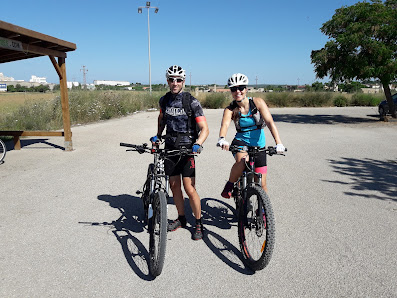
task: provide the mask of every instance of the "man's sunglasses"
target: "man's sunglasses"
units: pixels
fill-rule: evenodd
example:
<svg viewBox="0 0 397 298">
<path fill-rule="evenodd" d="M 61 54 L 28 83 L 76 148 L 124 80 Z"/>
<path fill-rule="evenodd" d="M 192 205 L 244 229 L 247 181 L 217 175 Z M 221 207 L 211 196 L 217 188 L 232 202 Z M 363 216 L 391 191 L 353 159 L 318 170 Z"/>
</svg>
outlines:
<svg viewBox="0 0 397 298">
<path fill-rule="evenodd" d="M 236 92 L 237 90 L 242 91 L 247 88 L 246 87 L 245 85 L 240 85 L 242 86 L 238 86 L 230 87 L 231 92 Z"/>
<path fill-rule="evenodd" d="M 179 83 L 183 82 L 184 80 L 180 78 L 168 78 L 169 83 L 170 82 L 174 82 L 175 81 Z"/>
</svg>

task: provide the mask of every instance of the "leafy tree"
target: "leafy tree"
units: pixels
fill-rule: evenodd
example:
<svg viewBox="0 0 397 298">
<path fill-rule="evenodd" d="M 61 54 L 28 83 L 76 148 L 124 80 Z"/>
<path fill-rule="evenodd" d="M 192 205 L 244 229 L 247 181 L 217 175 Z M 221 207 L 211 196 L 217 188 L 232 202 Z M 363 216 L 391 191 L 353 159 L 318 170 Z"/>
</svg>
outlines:
<svg viewBox="0 0 397 298">
<path fill-rule="evenodd" d="M 360 89 L 366 87 L 362 83 L 353 81 L 345 84 L 340 84 L 339 86 L 340 90 L 345 92 L 352 93 L 359 92 L 362 90 Z"/>
<path fill-rule="evenodd" d="M 324 86 L 323 83 L 317 81 L 313 83 L 312 86 L 311 86 L 314 91 L 320 91 L 324 90 Z"/>
<path fill-rule="evenodd" d="M 383 2 L 380 0 L 371 0 L 371 2 L 359 2 L 351 6 L 344 6 L 336 11 L 331 20 L 324 23 L 320 31 L 331 38 L 322 49 L 312 51 L 311 56 L 312 63 L 314 64 L 317 77 L 322 78 L 329 75 L 334 82 L 354 79 L 363 80 L 374 78 L 379 79 L 382 85 L 393 117 L 396 117 L 396 109 L 391 97 L 391 93 L 389 84 L 397 79 L 397 0 L 387 0 Z"/>
</svg>

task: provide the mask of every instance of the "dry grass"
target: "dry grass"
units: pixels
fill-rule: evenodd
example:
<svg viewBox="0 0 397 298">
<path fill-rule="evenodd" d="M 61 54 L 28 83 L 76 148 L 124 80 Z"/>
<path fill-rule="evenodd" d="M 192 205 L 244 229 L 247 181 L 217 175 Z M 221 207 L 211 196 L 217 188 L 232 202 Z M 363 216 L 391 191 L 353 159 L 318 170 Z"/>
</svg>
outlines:
<svg viewBox="0 0 397 298">
<path fill-rule="evenodd" d="M 59 96 L 59 92 L 49 93 L 43 93 L 17 92 L 13 93 L 7 92 L 3 92 L 5 93 L 0 93 L 0 113 L 9 113 L 17 109 L 22 106 L 26 103 L 34 101 L 48 100 L 52 100 L 57 96 Z"/>
</svg>

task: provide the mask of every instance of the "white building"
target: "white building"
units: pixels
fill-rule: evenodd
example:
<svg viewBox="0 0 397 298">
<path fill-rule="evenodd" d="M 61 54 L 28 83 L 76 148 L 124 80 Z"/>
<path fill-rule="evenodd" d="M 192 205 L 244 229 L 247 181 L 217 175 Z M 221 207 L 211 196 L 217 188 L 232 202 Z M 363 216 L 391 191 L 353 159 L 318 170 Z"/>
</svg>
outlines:
<svg viewBox="0 0 397 298">
<path fill-rule="evenodd" d="M 80 85 L 79 82 L 69 82 L 68 80 L 67 84 L 67 88 L 70 89 L 72 89 L 72 87 L 78 87 Z"/>
<path fill-rule="evenodd" d="M 126 81 L 120 81 L 102 80 L 95 80 L 93 81 L 94 85 L 102 85 L 119 86 L 127 86 L 131 85 L 131 83 Z"/>
<path fill-rule="evenodd" d="M 7 84 L 3 83 L 0 83 L 0 92 L 6 92 L 7 90 Z"/>
<path fill-rule="evenodd" d="M 28 82 L 31 82 L 43 84 L 47 84 L 46 79 L 45 77 L 38 77 L 34 75 L 32 75 L 30 81 Z"/>
</svg>

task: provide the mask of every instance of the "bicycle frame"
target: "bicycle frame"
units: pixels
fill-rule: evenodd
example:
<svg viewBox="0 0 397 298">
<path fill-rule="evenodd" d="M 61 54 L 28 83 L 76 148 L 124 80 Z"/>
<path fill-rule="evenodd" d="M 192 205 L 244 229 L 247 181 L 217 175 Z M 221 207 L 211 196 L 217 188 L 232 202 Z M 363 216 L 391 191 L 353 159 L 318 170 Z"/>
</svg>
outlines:
<svg viewBox="0 0 397 298">
<path fill-rule="evenodd" d="M 150 187 L 150 191 L 149 193 L 150 195 L 156 191 L 163 189 L 167 195 L 168 194 L 169 188 L 169 176 L 165 174 L 164 167 L 164 156 L 161 155 L 162 151 L 159 150 L 162 150 L 155 147 L 153 147 L 152 150 L 154 157 L 154 167 L 153 171 L 150 175 L 150 181 L 151 179 Z M 162 183 L 162 179 L 164 179 L 164 183 Z"/>
</svg>

